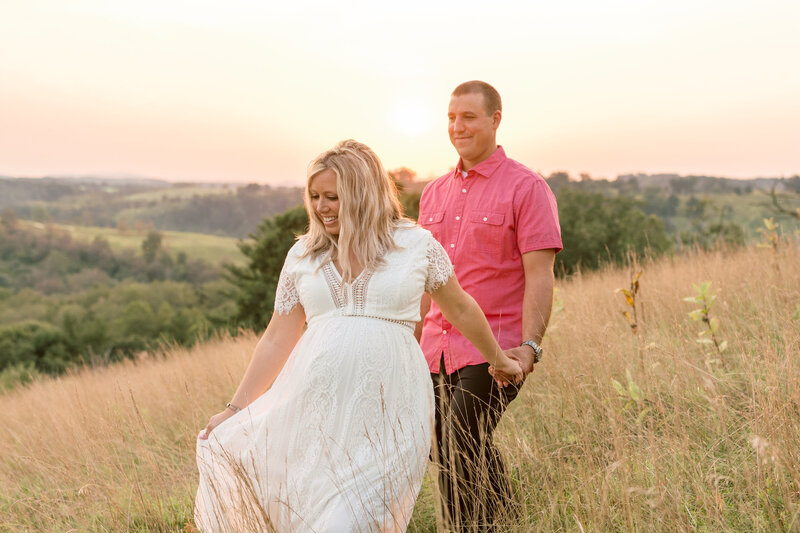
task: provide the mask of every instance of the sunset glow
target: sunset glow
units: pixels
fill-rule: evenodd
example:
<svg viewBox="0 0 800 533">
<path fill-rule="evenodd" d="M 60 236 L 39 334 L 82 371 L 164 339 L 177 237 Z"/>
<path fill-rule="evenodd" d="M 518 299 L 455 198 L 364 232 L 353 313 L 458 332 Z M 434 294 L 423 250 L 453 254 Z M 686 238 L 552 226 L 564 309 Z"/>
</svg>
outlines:
<svg viewBox="0 0 800 533">
<path fill-rule="evenodd" d="M 600 4 L 582 1 L 560 5 L 500 2 L 487 10 L 485 3 L 406 3 L 402 9 L 365 2 L 304 3 L 302 7 L 238 0 L 225 3 L 169 0 L 132 2 L 42 0 L 34 2 L 5 2 L 0 11 L 0 175 L 35 176 L 50 174 L 131 174 L 175 180 L 244 181 L 301 183 L 308 161 L 340 139 L 352 137 L 371 145 L 389 168 L 410 167 L 423 178 L 443 173 L 458 161 L 446 134 L 446 109 L 450 91 L 463 80 L 484 79 L 497 87 L 504 99 L 504 114 L 498 137 L 509 155 L 544 173 L 560 170 L 611 178 L 626 172 L 674 172 L 736 177 L 773 176 L 800 174 L 800 73 L 793 65 L 800 46 L 800 3 L 789 1 L 679 1 L 659 4 L 617 0 Z"/>
<path fill-rule="evenodd" d="M 416 103 L 410 102 L 399 106 L 394 109 L 390 117 L 390 122 L 393 128 L 400 133 L 409 136 L 417 136 L 429 130 L 433 124 L 433 118 L 436 113 Z"/>
</svg>

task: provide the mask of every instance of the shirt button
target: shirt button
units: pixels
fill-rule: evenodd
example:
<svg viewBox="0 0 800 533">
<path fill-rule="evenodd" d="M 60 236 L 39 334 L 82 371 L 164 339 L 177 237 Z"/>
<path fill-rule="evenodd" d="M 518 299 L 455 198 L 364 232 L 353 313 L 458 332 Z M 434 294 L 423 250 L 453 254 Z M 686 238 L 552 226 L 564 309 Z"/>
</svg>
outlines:
<svg viewBox="0 0 800 533">
<path fill-rule="evenodd" d="M 451 248 L 454 248 L 455 245 L 451 243 L 450 247 L 451 245 Z"/>
<path fill-rule="evenodd" d="M 462 189 L 462 193 L 466 193 L 468 191 L 465 189 L 466 188 Z"/>
<path fill-rule="evenodd" d="M 433 219 L 431 216 L 429 219 L 429 222 L 432 222 L 433 220 Z"/>
<path fill-rule="evenodd" d="M 488 220 L 487 217 L 483 217 L 483 220 L 484 222 Z"/>
<path fill-rule="evenodd" d="M 460 220 L 460 216 L 456 216 L 455 218 L 457 221 Z"/>
<path fill-rule="evenodd" d="M 447 330 L 443 330 L 442 334 L 443 332 L 443 334 L 447 334 Z"/>
</svg>

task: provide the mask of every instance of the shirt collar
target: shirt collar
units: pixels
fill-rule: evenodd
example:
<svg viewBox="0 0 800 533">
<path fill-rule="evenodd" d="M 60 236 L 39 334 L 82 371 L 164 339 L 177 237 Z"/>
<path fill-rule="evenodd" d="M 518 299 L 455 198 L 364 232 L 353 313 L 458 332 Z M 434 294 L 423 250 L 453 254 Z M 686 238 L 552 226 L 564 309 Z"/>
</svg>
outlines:
<svg viewBox="0 0 800 533">
<path fill-rule="evenodd" d="M 496 150 L 486 159 L 473 167 L 470 171 L 487 178 L 491 177 L 494 172 L 507 158 L 503 149 L 502 146 L 498 145 Z M 461 159 L 459 159 L 454 175 L 461 178 L 463 169 Z"/>
</svg>

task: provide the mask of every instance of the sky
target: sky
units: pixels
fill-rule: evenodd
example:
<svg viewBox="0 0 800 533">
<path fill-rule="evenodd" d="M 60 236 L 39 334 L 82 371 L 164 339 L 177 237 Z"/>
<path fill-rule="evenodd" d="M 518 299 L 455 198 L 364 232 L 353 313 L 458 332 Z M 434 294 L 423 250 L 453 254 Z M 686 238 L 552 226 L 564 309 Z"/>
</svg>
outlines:
<svg viewBox="0 0 800 533">
<path fill-rule="evenodd" d="M 451 91 L 462 81 L 481 79 L 497 87 L 503 99 L 503 117 L 497 137 L 509 156 L 546 175 L 558 170 L 607 178 L 634 172 L 696 174 L 732 177 L 791 176 L 800 172 L 800 1 L 623 0 L 542 2 L 408 1 L 403 2 L 226 0 L 125 0 L 0 0 L 0 176 L 80 175 L 135 175 L 178 181 L 252 182 L 302 185 L 309 161 L 339 140 L 352 137 L 371 146 L 389 169 L 407 166 L 423 179 L 441 175 L 458 162 L 447 135 L 447 106 Z"/>
</svg>

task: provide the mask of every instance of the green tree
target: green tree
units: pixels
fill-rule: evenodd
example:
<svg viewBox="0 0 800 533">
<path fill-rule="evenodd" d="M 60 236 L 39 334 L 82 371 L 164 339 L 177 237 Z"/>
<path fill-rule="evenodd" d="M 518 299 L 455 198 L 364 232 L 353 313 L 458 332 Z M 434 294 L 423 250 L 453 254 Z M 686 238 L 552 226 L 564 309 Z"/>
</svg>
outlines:
<svg viewBox="0 0 800 533">
<path fill-rule="evenodd" d="M 161 233 L 155 230 L 150 230 L 141 244 L 143 255 L 147 263 L 152 263 L 155 259 L 161 247 L 163 237 Z"/>
<path fill-rule="evenodd" d="M 663 221 L 654 215 L 646 215 L 641 208 L 642 203 L 631 197 L 623 196 L 608 198 L 599 193 L 586 192 L 570 186 L 561 188 L 557 197 L 564 250 L 556 256 L 556 271 L 567 275 L 579 269 L 595 269 L 607 262 L 623 263 L 630 251 L 639 256 L 646 254 L 658 255 L 670 249 L 672 243 L 666 232 Z"/>
<path fill-rule="evenodd" d="M 726 220 L 733 216 L 733 207 L 729 205 L 716 205 L 708 198 L 698 199 L 692 195 L 686 203 L 684 209 L 690 224 L 688 229 L 680 232 L 679 241 L 682 246 L 698 246 L 706 250 L 720 243 L 730 246 L 742 246 L 745 242 L 745 235 L 741 226 L 735 222 Z M 717 222 L 708 222 L 713 214 L 717 215 Z"/>
<path fill-rule="evenodd" d="M 33 363 L 38 371 L 54 374 L 62 372 L 79 361 L 78 353 L 72 348 L 64 332 L 56 326 L 36 321 L 26 321 L 0 328 L 0 370 L 12 365 Z"/>
<path fill-rule="evenodd" d="M 127 335 L 136 337 L 151 338 L 157 334 L 158 328 L 157 319 L 150 306 L 145 301 L 137 300 L 128 304 L 125 309 L 123 317 L 125 325 L 125 331 Z"/>
<path fill-rule="evenodd" d="M 194 340 L 192 328 L 192 320 L 193 316 L 185 310 L 177 312 L 169 324 L 168 334 L 178 343 L 184 345 L 189 345 Z"/>
<path fill-rule="evenodd" d="M 550 174 L 546 181 L 553 192 L 557 193 L 561 188 L 569 186 L 570 181 L 568 172 L 562 171 L 558 171 Z"/>
<path fill-rule="evenodd" d="M 419 204 L 421 196 L 421 192 L 417 192 L 403 191 L 400 195 L 400 199 L 405 215 L 413 220 L 417 220 L 419 216 Z"/>
<path fill-rule="evenodd" d="M 667 195 L 662 188 L 652 186 L 644 189 L 643 195 L 644 201 L 643 209 L 648 214 L 654 214 L 660 217 L 675 217 L 680 202 L 678 197 L 674 195 Z"/>
<path fill-rule="evenodd" d="M 156 319 L 158 330 L 170 337 L 174 338 L 176 337 L 170 329 L 172 323 L 176 315 L 175 311 L 168 301 L 163 301 L 160 305 L 157 312 Z"/>
<path fill-rule="evenodd" d="M 706 208 L 709 204 L 708 199 L 699 199 L 694 196 L 691 196 L 686 203 L 685 208 L 686 216 L 694 221 L 702 221 L 705 215 Z"/>
<path fill-rule="evenodd" d="M 234 319 L 238 325 L 257 330 L 264 328 L 272 314 L 276 288 L 286 254 L 295 242 L 297 235 L 305 232 L 308 226 L 308 218 L 304 206 L 299 206 L 272 218 L 263 220 L 254 233 L 250 235 L 250 240 L 239 243 L 239 248 L 249 260 L 248 264 L 242 267 L 231 265 L 226 266 L 227 272 L 226 278 L 235 286 L 234 298 L 236 302 L 237 309 Z"/>
</svg>

